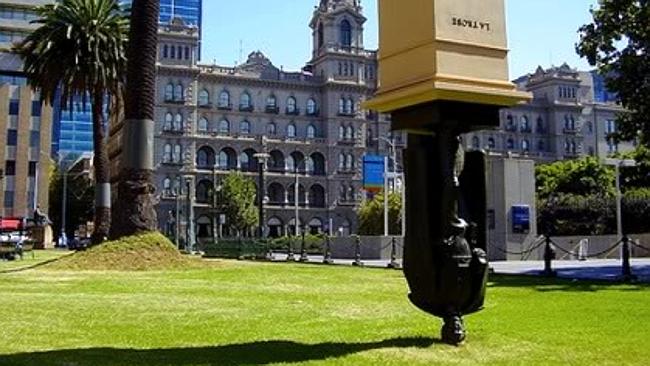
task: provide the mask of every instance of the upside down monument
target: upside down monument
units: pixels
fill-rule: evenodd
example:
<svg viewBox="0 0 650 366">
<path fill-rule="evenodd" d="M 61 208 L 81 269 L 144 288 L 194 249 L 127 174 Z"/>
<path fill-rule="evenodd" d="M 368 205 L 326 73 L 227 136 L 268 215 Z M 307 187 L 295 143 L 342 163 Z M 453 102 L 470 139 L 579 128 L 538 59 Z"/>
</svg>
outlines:
<svg viewBox="0 0 650 366">
<path fill-rule="evenodd" d="M 409 144 L 404 155 L 407 185 L 406 200 L 406 215 L 407 225 L 404 256 L 404 271 L 411 292 L 409 298 L 417 308 L 443 319 L 442 340 L 450 344 L 462 344 L 466 335 L 462 316 L 482 310 L 485 295 L 488 269 L 486 250 L 486 166 L 484 153 L 479 152 L 463 153 L 459 135 L 475 130 L 499 127 L 499 110 L 530 99 L 529 94 L 518 91 L 508 79 L 507 45 L 504 0 L 379 0 L 379 23 L 380 33 L 379 58 L 380 86 L 376 97 L 366 103 L 365 107 L 392 115 L 393 129 L 407 131 Z"/>
</svg>

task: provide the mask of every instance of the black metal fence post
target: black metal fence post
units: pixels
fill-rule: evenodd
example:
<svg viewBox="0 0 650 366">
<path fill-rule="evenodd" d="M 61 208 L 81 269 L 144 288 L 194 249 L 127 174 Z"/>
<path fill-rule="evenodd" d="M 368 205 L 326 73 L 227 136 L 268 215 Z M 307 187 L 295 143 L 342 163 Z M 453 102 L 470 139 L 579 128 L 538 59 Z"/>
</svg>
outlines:
<svg viewBox="0 0 650 366">
<path fill-rule="evenodd" d="M 323 264 L 333 264 L 334 262 L 332 258 L 331 249 L 331 239 L 329 235 L 327 235 L 325 239 L 325 246 Z"/>
<path fill-rule="evenodd" d="M 631 255 L 629 239 L 626 234 L 622 240 L 622 281 L 632 281 L 636 279 L 632 272 L 631 268 L 630 259 Z"/>
<path fill-rule="evenodd" d="M 552 269 L 552 260 L 555 259 L 556 254 L 552 247 L 552 242 L 550 237 L 546 235 L 545 240 L 544 260 L 545 266 L 543 274 L 548 277 L 554 277 L 558 274 Z"/>
<path fill-rule="evenodd" d="M 352 266 L 356 266 L 360 267 L 364 266 L 364 264 L 361 260 L 361 237 L 357 235 L 356 237 L 355 235 L 355 259 Z"/>
<path fill-rule="evenodd" d="M 286 261 L 288 262 L 295 261 L 295 256 L 294 256 L 292 244 L 293 240 L 291 237 L 288 237 L 288 250 L 287 257 Z"/>
<path fill-rule="evenodd" d="M 388 268 L 395 269 L 400 269 L 401 267 L 400 263 L 397 260 L 397 247 L 396 238 L 393 236 L 391 239 L 391 259 L 389 265 L 388 263 Z"/>
<path fill-rule="evenodd" d="M 306 229 L 302 231 L 301 242 L 301 250 L 299 262 L 308 262 L 309 260 L 306 249 L 305 234 Z"/>
</svg>

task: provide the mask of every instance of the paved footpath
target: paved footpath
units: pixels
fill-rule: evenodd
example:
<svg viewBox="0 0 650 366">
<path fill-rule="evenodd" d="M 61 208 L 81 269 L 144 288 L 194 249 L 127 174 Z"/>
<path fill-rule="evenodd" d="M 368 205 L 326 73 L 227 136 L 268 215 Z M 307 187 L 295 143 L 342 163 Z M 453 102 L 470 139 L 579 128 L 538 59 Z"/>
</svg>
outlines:
<svg viewBox="0 0 650 366">
<path fill-rule="evenodd" d="M 620 279 L 622 274 L 621 265 L 621 260 L 606 260 L 570 261 L 553 261 L 552 266 L 559 278 L 586 280 L 616 281 Z M 496 274 L 541 276 L 544 266 L 544 261 L 500 261 L 489 263 Z M 650 258 L 645 258 L 641 259 L 632 259 L 631 263 L 633 275 L 637 277 L 638 282 L 650 283 Z M 364 267 L 379 268 L 386 268 L 389 262 L 386 260 L 362 260 Z M 355 261 L 348 259 L 334 259 L 334 265 L 351 265 Z M 309 256 L 309 263 L 322 263 L 324 257 L 320 256 Z M 276 253 L 272 259 L 279 262 L 286 261 L 287 255 Z M 299 260 L 299 255 L 295 255 L 295 259 Z M 401 259 L 397 262 L 401 263 Z"/>
</svg>

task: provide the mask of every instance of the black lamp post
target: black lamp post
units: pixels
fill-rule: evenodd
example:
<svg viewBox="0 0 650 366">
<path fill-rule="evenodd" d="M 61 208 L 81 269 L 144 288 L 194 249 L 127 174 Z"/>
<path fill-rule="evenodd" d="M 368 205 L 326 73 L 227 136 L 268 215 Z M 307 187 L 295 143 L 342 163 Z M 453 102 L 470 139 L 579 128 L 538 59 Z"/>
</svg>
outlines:
<svg viewBox="0 0 650 366">
<path fill-rule="evenodd" d="M 258 238 L 264 238 L 264 224 L 265 220 L 264 213 L 265 187 L 265 179 L 264 174 L 267 160 L 269 159 L 270 155 L 266 153 L 258 153 L 253 156 L 257 159 L 259 167 L 258 174 L 259 172 L 258 197 L 259 225 L 258 228 Z"/>
</svg>

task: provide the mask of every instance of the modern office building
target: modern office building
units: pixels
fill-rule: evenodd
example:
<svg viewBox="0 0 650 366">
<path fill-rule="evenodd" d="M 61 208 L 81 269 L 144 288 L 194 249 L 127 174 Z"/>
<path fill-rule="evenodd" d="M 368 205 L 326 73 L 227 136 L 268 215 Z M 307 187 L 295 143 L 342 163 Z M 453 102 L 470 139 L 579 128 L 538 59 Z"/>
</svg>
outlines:
<svg viewBox="0 0 650 366">
<path fill-rule="evenodd" d="M 534 73 L 520 77 L 515 82 L 519 88 L 533 94 L 533 101 L 501 111 L 501 125 L 499 129 L 491 131 L 482 131 L 466 135 L 463 140 L 467 149 L 483 149 L 496 156 L 507 156 L 531 159 L 539 163 L 544 163 L 587 156 L 603 158 L 615 153 L 634 149 L 633 143 L 616 144 L 609 136 L 616 131 L 616 123 L 617 115 L 625 110 L 616 103 L 616 96 L 606 89 L 602 78 L 594 72 L 581 72 L 565 65 L 548 69 L 538 68 Z"/>
<path fill-rule="evenodd" d="M 160 32 L 157 87 L 158 97 L 156 112 L 155 158 L 157 166 L 157 183 L 161 196 L 159 211 L 160 227 L 164 228 L 170 212 L 175 211 L 177 192 L 190 184 L 198 237 L 211 237 L 213 232 L 212 194 L 215 183 L 231 171 L 239 171 L 258 182 L 256 153 L 269 153 L 265 193 L 266 220 L 263 224 L 271 237 L 295 232 L 296 202 L 298 206 L 298 225 L 312 232 L 330 231 L 348 234 L 357 231 L 356 209 L 362 198 L 362 157 L 366 152 L 385 153 L 388 146 L 375 138 L 389 135 L 389 121 L 384 117 L 362 109 L 361 103 L 373 95 L 377 85 L 377 69 L 376 52 L 365 49 L 363 43 L 364 16 L 358 0 L 322 0 L 315 9 L 310 24 L 313 40 L 313 56 L 302 70 L 290 72 L 277 68 L 262 52 L 252 52 L 245 63 L 234 67 L 197 63 L 199 36 L 196 29 L 178 21 L 162 26 Z M 295 198 L 296 182 L 299 194 Z"/>
<path fill-rule="evenodd" d="M 55 114 L 53 108 L 41 102 L 39 95 L 26 85 L 27 81 L 22 72 L 22 61 L 15 55 L 10 52 L 13 44 L 19 42 L 36 27 L 28 22 L 36 18 L 32 7 L 50 2 L 45 0 L 0 1 L 0 176 L 0 216 L 11 217 L 31 216 L 36 205 L 40 205 L 42 210 L 46 211 L 48 207 L 48 191 L 50 164 L 52 123 Z"/>
</svg>

